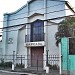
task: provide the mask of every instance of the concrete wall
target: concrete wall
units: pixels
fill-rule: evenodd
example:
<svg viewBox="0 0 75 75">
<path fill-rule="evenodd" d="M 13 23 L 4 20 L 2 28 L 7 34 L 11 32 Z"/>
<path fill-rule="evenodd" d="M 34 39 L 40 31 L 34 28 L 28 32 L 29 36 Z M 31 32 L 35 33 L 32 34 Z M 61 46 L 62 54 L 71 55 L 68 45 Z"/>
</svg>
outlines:
<svg viewBox="0 0 75 75">
<path fill-rule="evenodd" d="M 17 54 L 22 55 L 27 55 L 27 49 L 24 45 L 25 41 L 25 29 L 21 30 L 19 30 L 18 41 L 18 45 Z"/>
<path fill-rule="evenodd" d="M 15 31 L 11 30 L 13 31 L 9 30 L 12 32 L 8 32 L 8 37 L 7 46 L 7 50 L 6 54 L 10 55 L 14 53 L 13 52 L 14 50 L 16 55 L 17 48 L 17 44 L 18 40 L 17 42 L 18 36 L 17 38 L 18 34 L 18 30 Z M 9 41 L 9 39 L 12 39 L 12 42 Z"/>
<path fill-rule="evenodd" d="M 48 44 L 49 55 L 58 55 L 59 53 L 59 49 L 56 45 L 55 33 L 58 31 L 58 25 L 53 25 L 49 24 L 52 26 L 48 26 L 47 31 L 48 29 L 48 37 L 47 35 L 48 39 L 47 43 L 48 41 Z"/>
</svg>

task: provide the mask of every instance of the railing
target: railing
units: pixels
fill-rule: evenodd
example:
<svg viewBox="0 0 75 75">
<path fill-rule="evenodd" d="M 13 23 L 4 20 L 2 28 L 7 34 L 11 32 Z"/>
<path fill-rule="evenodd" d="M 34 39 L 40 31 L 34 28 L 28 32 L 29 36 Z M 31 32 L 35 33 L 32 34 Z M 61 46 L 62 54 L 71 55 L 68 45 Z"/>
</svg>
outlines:
<svg viewBox="0 0 75 75">
<path fill-rule="evenodd" d="M 35 42 L 40 41 L 44 41 L 44 33 L 40 34 L 36 34 L 32 35 L 27 34 L 29 35 L 25 35 L 25 42 Z"/>
<path fill-rule="evenodd" d="M 60 59 L 59 55 L 49 55 L 48 58 L 48 67 L 49 65 L 50 69 L 53 69 L 58 70 L 59 68 L 59 59 Z"/>
<path fill-rule="evenodd" d="M 11 68 L 11 66 L 14 60 L 14 64 L 15 64 L 16 68 L 18 67 L 18 68 L 24 68 L 27 65 L 29 67 L 33 66 L 33 67 L 37 67 L 37 68 L 40 67 L 43 68 L 43 66 L 44 65 L 43 62 L 46 62 L 47 60 L 40 60 L 40 59 L 31 59 L 30 55 L 14 55 L 14 58 L 13 58 L 13 55 L 2 55 L 0 56 L 1 58 L 0 58 L 0 69 L 4 69 L 6 67 L 6 68 L 9 68 L 10 67 Z M 58 55 L 50 55 L 48 56 L 48 66 L 50 67 L 50 69 L 58 69 L 59 68 L 59 56 Z M 33 60 L 33 63 L 32 63 Z M 27 63 L 26 63 L 27 62 Z M 4 68 L 3 67 L 4 67 Z"/>
</svg>

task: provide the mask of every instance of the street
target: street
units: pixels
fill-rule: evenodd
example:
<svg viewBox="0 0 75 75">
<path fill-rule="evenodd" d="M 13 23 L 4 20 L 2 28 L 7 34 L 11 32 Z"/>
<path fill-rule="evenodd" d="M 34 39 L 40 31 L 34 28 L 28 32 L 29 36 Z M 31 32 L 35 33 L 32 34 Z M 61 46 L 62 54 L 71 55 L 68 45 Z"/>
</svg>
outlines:
<svg viewBox="0 0 75 75">
<path fill-rule="evenodd" d="M 40 75 L 38 74 L 34 74 L 28 73 L 18 72 L 14 72 L 8 71 L 0 70 L 0 75 Z M 39 74 L 42 75 L 59 75 L 57 71 L 53 71 L 47 74 L 46 73 L 44 74 Z"/>
<path fill-rule="evenodd" d="M 15 72 L 3 71 L 1 69 L 0 74 L 1 75 L 28 75 L 28 74 Z"/>
</svg>

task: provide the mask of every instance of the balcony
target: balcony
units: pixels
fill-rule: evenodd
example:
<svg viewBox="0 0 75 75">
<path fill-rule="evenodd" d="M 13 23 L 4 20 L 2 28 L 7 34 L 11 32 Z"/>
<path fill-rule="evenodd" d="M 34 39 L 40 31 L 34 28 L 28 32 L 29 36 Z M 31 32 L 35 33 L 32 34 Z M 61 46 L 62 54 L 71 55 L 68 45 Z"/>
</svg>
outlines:
<svg viewBox="0 0 75 75">
<path fill-rule="evenodd" d="M 44 33 L 40 34 L 36 34 L 32 35 L 25 35 L 25 42 L 35 42 L 44 41 Z"/>
</svg>

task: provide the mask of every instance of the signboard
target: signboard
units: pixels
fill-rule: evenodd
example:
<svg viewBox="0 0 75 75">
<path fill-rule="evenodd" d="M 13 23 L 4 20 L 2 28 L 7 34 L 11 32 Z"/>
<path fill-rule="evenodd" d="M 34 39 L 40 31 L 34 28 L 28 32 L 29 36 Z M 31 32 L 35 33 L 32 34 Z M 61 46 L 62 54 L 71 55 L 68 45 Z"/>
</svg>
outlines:
<svg viewBox="0 0 75 75">
<path fill-rule="evenodd" d="M 45 45 L 44 41 L 40 42 L 29 42 L 25 43 L 26 48 L 27 47 L 31 47 L 40 46 L 44 46 Z"/>
</svg>

